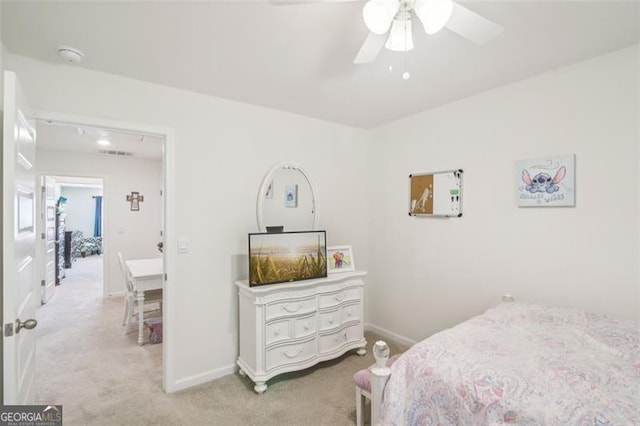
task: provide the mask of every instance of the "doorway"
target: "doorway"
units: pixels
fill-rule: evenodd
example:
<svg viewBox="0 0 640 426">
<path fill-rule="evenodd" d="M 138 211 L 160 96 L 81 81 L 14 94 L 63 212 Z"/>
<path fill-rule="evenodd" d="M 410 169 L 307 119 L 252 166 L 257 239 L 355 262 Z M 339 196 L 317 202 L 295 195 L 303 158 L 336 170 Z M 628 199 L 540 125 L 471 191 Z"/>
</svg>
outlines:
<svg viewBox="0 0 640 426">
<path fill-rule="evenodd" d="M 103 179 L 98 177 L 43 175 L 41 188 L 42 194 L 41 222 L 44 232 L 43 246 L 41 251 L 44 255 L 44 271 L 45 277 L 41 290 L 41 304 L 49 303 L 55 295 L 56 289 L 71 280 L 75 282 L 82 274 L 91 284 L 91 288 L 101 296 L 108 296 L 104 277 L 103 218 L 104 214 Z"/>
<path fill-rule="evenodd" d="M 38 169 L 40 173 L 55 176 L 65 183 L 72 177 L 76 182 L 97 179 L 103 183 L 102 246 L 100 250 L 86 251 L 84 258 L 81 251 L 77 251 L 71 268 L 67 272 L 67 280 L 76 272 L 84 274 L 88 271 L 94 273 L 95 260 L 102 257 L 104 264 L 102 295 L 97 300 L 80 291 L 76 303 L 90 305 L 105 312 L 107 316 L 98 316 L 86 311 L 83 319 L 93 324 L 93 331 L 82 331 L 83 340 L 92 340 L 99 349 L 108 336 L 114 341 L 106 346 L 111 350 L 123 349 L 120 354 L 105 360 L 95 351 L 98 362 L 110 362 L 116 359 L 133 359 L 141 350 L 150 352 L 150 364 L 136 369 L 132 373 L 151 377 L 154 385 L 166 391 L 167 363 L 165 351 L 166 339 L 159 345 L 137 346 L 136 333 L 124 334 L 122 327 L 124 286 L 117 261 L 117 253 L 121 251 L 126 258 L 167 257 L 159 249 L 165 239 L 167 201 L 166 192 L 167 135 L 145 128 L 140 131 L 128 130 L 126 126 L 101 120 L 88 120 L 56 115 L 56 119 L 47 119 L 38 121 Z M 73 185 L 66 185 L 67 207 L 75 190 Z M 85 365 L 90 357 L 75 360 L 72 352 L 70 362 Z M 135 207 L 126 197 L 134 193 L 139 195 Z M 70 324 L 67 318 L 63 328 L 76 328 L 77 320 Z M 51 135 L 67 134 L 56 142 Z M 113 381 L 115 377 L 102 377 L 106 382 Z M 166 292 L 163 297 L 163 305 L 167 306 Z M 47 383 L 40 387 L 47 393 Z M 109 145 L 101 140 L 106 135 Z M 162 317 L 166 324 L 166 308 Z M 169 268 L 165 259 L 165 271 Z M 36 386 L 36 398 L 40 392 Z M 74 124 L 82 121 L 89 124 Z M 76 144 L 68 144 L 72 139 Z M 148 178 L 140 179 L 144 174 Z"/>
</svg>

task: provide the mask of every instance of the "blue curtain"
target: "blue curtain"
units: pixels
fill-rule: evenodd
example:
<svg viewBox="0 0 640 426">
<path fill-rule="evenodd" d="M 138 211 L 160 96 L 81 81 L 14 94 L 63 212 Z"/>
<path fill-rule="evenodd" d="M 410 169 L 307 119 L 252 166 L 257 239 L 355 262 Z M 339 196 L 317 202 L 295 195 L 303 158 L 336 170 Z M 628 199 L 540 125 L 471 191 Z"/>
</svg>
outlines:
<svg viewBox="0 0 640 426">
<path fill-rule="evenodd" d="M 101 237 L 102 225 L 102 196 L 95 196 L 95 213 L 94 230 L 93 237 Z"/>
</svg>

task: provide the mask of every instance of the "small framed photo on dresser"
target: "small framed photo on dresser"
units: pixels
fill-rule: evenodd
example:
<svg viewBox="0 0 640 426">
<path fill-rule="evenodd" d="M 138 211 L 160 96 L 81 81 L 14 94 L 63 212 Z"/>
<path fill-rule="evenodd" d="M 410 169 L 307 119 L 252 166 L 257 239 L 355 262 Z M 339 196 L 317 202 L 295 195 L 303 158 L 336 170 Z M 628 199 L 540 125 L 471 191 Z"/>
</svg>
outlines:
<svg viewBox="0 0 640 426">
<path fill-rule="evenodd" d="M 331 246 L 327 247 L 327 257 L 328 273 L 334 273 L 351 271 L 355 271 L 355 266 L 352 248 L 350 245 L 344 245 L 342 246 Z"/>
</svg>

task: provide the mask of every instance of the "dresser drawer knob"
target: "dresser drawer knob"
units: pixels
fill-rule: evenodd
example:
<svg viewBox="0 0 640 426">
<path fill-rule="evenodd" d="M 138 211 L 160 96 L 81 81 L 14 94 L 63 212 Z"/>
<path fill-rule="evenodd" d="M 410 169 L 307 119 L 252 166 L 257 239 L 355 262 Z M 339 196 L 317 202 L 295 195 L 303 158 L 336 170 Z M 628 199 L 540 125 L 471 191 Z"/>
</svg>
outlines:
<svg viewBox="0 0 640 426">
<path fill-rule="evenodd" d="M 303 304 L 301 302 L 300 304 L 290 307 L 286 305 L 282 305 L 281 308 L 282 309 L 290 313 L 294 313 L 301 309 L 303 306 Z"/>
<path fill-rule="evenodd" d="M 345 295 L 343 294 L 339 294 L 335 296 L 336 301 L 340 302 L 341 301 L 345 298 Z"/>
<path fill-rule="evenodd" d="M 305 323 L 304 322 L 303 327 L 305 331 L 309 330 L 309 323 Z"/>
<path fill-rule="evenodd" d="M 302 348 L 298 348 L 295 352 L 294 350 L 293 353 L 287 353 L 286 351 L 282 351 L 282 354 L 286 357 L 290 359 L 292 359 L 296 357 L 301 354 L 303 350 Z"/>
<path fill-rule="evenodd" d="M 347 316 L 350 317 L 352 316 L 352 311 L 350 310 L 347 311 Z"/>
<path fill-rule="evenodd" d="M 333 324 L 333 316 L 332 316 L 328 318 L 328 322 L 329 324 Z"/>
<path fill-rule="evenodd" d="M 277 336 L 280 334 L 280 329 L 275 329 L 274 331 L 274 335 Z"/>
</svg>

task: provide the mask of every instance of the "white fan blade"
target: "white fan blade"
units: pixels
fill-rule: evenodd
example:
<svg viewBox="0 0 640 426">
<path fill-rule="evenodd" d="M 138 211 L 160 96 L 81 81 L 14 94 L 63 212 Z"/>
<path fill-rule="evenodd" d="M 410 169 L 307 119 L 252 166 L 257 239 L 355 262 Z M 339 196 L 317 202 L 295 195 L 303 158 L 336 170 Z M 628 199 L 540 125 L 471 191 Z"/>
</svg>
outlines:
<svg viewBox="0 0 640 426">
<path fill-rule="evenodd" d="M 374 61 L 384 45 L 388 37 L 387 33 L 381 35 L 370 32 L 359 51 L 355 58 L 353 62 L 355 64 L 361 64 L 370 63 Z"/>
<path fill-rule="evenodd" d="M 503 32 L 502 27 L 459 4 L 455 2 L 451 18 L 445 26 L 450 30 L 456 33 L 466 39 L 479 45 L 483 45 L 492 40 Z"/>
<path fill-rule="evenodd" d="M 290 5 L 301 4 L 322 3 L 335 3 L 348 2 L 361 1 L 359 0 L 267 0 L 273 5 Z"/>
</svg>

